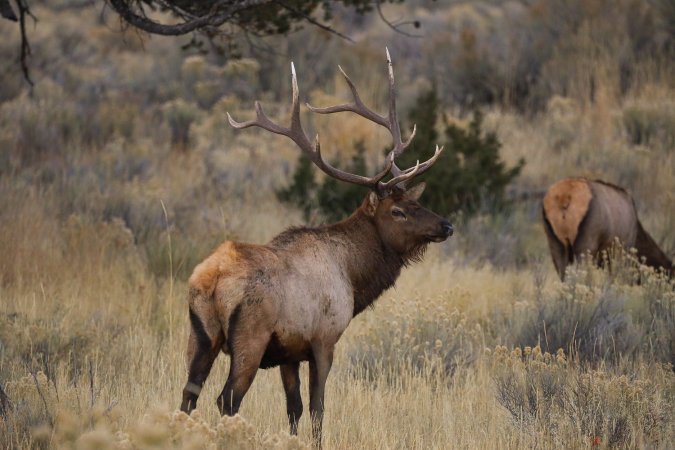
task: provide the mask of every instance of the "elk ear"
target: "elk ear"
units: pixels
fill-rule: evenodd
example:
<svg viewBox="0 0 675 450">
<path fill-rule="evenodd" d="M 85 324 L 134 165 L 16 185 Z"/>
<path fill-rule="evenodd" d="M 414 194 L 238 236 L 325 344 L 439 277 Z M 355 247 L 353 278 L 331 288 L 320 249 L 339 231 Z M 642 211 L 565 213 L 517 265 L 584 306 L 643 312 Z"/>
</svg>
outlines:
<svg viewBox="0 0 675 450">
<path fill-rule="evenodd" d="M 366 214 L 370 216 L 374 216 L 380 201 L 378 196 L 374 191 L 370 191 L 366 200 L 365 210 Z"/>
<path fill-rule="evenodd" d="M 422 182 L 405 191 L 403 198 L 407 200 L 413 201 L 417 201 L 420 197 L 425 189 L 426 183 Z"/>
</svg>

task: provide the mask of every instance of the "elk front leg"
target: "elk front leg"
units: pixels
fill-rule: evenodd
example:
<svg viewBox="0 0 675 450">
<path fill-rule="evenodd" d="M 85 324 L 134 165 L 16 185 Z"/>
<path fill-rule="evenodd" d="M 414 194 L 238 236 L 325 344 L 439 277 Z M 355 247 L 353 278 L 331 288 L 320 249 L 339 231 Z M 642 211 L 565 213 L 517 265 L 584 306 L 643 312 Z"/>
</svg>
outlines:
<svg viewBox="0 0 675 450">
<path fill-rule="evenodd" d="M 286 397 L 287 412 L 290 428 L 290 433 L 297 436 L 297 429 L 299 420 L 303 412 L 303 408 L 300 389 L 299 362 L 285 364 L 280 366 L 280 371 Z"/>
<path fill-rule="evenodd" d="M 309 365 L 310 369 L 309 375 L 310 389 L 310 412 L 312 423 L 312 434 L 315 446 L 321 448 L 322 420 L 323 422 L 325 384 L 332 365 L 333 355 L 333 345 L 327 345 L 317 344 L 312 347 L 313 353 L 313 360 L 311 360 Z"/>
<path fill-rule="evenodd" d="M 188 380 L 183 390 L 183 395 L 180 410 L 189 414 L 196 406 L 197 401 L 203 385 L 211 370 L 214 361 L 224 340 L 223 331 L 214 326 L 209 327 L 208 332 L 204 321 L 190 308 L 190 315 L 191 329 L 188 341 L 187 359 L 189 363 Z M 215 335 L 215 338 L 211 338 L 210 335 Z"/>
</svg>

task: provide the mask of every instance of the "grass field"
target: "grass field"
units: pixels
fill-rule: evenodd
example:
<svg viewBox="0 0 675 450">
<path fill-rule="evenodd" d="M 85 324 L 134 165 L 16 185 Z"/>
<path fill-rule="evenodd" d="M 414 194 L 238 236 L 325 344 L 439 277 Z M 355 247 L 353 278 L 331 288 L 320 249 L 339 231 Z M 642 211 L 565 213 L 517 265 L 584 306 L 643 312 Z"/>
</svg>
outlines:
<svg viewBox="0 0 675 450">
<path fill-rule="evenodd" d="M 478 42 L 491 42 L 487 29 L 506 33 L 515 2 L 442 2 L 435 14 L 419 1 L 389 11 L 416 13 L 445 32 L 411 44 L 376 21 L 356 31 L 360 43 L 352 46 L 306 29 L 283 41 L 283 52 L 267 60 L 251 57 L 233 61 L 182 52 L 175 41 L 119 32 L 95 6 L 78 9 L 78 16 L 55 0 L 34 9 L 40 20 L 33 38 L 35 88 L 29 93 L 16 68 L 0 70 L 0 384 L 9 400 L 0 411 L 0 448 L 307 448 L 311 442 L 308 413 L 301 420 L 298 438 L 288 436 L 283 391 L 277 369 L 260 371 L 236 418 L 220 418 L 214 402 L 227 377 L 228 359 L 219 357 L 191 418 L 176 411 L 186 379 L 185 355 L 188 327 L 186 280 L 194 266 L 225 238 L 262 244 L 289 226 L 302 224 L 302 213 L 278 201 L 274 191 L 288 182 L 298 152 L 283 139 L 249 131 L 234 133 L 226 124 L 224 111 L 249 118 L 253 98 L 263 98 L 272 117 L 287 114 L 287 63 L 295 59 L 307 97 L 323 104 L 345 96 L 333 67 L 341 62 L 364 93 L 364 101 L 384 107 L 383 74 L 370 65 L 389 40 L 394 56 L 419 50 L 420 60 L 394 59 L 402 85 L 399 106 L 404 109 L 435 79 L 445 102 L 446 120 L 464 124 L 468 113 L 450 100 L 462 79 L 433 78 L 430 67 L 458 78 L 465 68 L 453 54 L 434 65 L 463 22 L 473 24 Z M 504 213 L 452 217 L 457 233 L 445 243 L 431 246 L 422 262 L 404 270 L 396 286 L 352 322 L 340 342 L 327 385 L 323 448 L 671 448 L 675 437 L 675 281 L 622 259 L 611 273 L 579 265 L 562 284 L 553 270 L 542 227 L 537 193 L 568 174 L 599 177 L 626 187 L 634 196 L 643 224 L 671 258 L 675 252 L 675 58 L 630 59 L 635 74 L 626 87 L 621 80 L 622 35 L 635 31 L 622 22 L 614 40 L 594 40 L 594 28 L 581 26 L 565 45 L 556 48 L 545 68 L 551 91 L 533 92 L 540 105 L 530 110 L 499 102 L 484 107 L 486 129 L 495 131 L 503 145 L 500 154 L 509 167 L 523 157 L 527 162 L 511 191 L 534 194 Z M 345 161 L 353 143 L 361 139 L 368 145 L 368 163 L 377 162 L 389 140 L 362 121 L 347 119 L 310 122 L 320 132 L 328 155 Z M 0 23 L 0 54 L 12 60 L 19 37 L 9 24 Z M 307 369 L 302 367 L 303 399 L 307 406 Z M 570 80 L 566 94 L 555 90 L 565 77 Z M 617 11 L 629 10 L 630 2 L 621 1 Z"/>
</svg>

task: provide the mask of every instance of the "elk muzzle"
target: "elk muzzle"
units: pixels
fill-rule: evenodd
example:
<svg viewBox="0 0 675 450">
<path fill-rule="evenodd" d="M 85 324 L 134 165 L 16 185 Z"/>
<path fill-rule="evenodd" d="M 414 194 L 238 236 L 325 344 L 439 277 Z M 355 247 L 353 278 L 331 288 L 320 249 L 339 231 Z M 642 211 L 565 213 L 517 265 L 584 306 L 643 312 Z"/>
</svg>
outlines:
<svg viewBox="0 0 675 450">
<path fill-rule="evenodd" d="M 442 222 L 441 227 L 446 236 L 446 238 L 452 236 L 454 232 L 454 228 L 450 222 L 446 220 Z"/>
<path fill-rule="evenodd" d="M 427 234 L 426 238 L 430 241 L 438 243 L 445 241 L 449 237 L 453 235 L 454 229 L 451 223 L 447 220 L 443 219 L 443 220 L 439 222 L 437 230 L 431 233 Z"/>
</svg>

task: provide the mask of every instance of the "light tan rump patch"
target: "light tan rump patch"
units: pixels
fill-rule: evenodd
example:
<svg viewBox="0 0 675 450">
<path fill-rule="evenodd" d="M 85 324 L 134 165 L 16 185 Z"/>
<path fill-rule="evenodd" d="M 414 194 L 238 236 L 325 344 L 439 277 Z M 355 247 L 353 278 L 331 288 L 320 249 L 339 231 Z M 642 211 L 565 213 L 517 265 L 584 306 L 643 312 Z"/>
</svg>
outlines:
<svg viewBox="0 0 675 450">
<path fill-rule="evenodd" d="M 592 193 L 587 179 L 582 178 L 567 178 L 559 181 L 549 188 L 543 200 L 543 206 L 545 214 L 555 234 L 562 243 L 567 244 L 573 244 L 577 237 L 580 225 L 588 210 L 592 197 Z"/>
<path fill-rule="evenodd" d="M 206 297 L 210 297 L 216 286 L 218 279 L 232 270 L 236 270 L 237 266 L 238 253 L 233 242 L 227 241 L 222 244 L 208 257 L 201 263 L 196 266 L 189 280 L 189 284 L 192 289 L 196 289 Z"/>
</svg>

